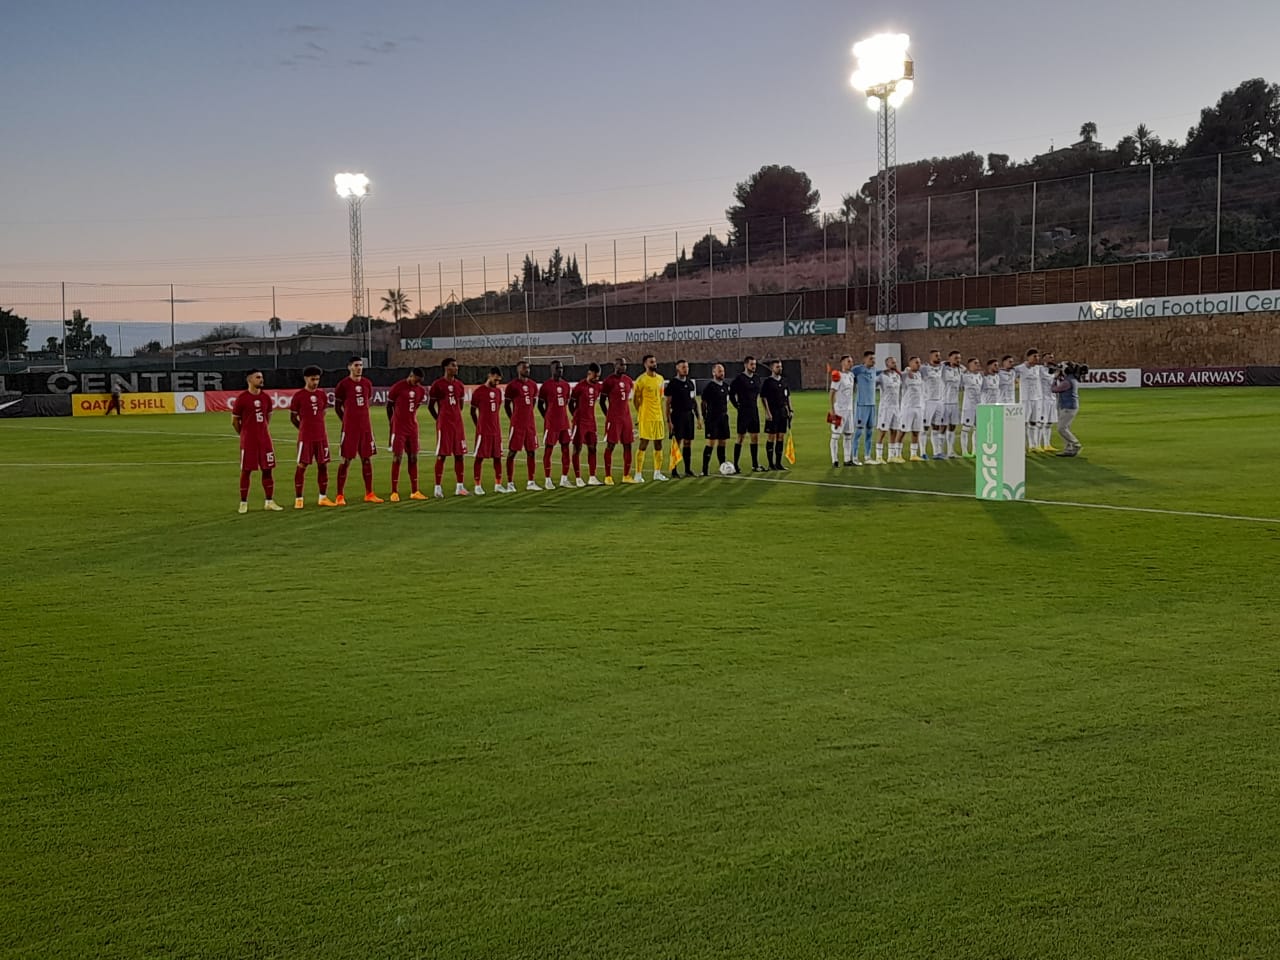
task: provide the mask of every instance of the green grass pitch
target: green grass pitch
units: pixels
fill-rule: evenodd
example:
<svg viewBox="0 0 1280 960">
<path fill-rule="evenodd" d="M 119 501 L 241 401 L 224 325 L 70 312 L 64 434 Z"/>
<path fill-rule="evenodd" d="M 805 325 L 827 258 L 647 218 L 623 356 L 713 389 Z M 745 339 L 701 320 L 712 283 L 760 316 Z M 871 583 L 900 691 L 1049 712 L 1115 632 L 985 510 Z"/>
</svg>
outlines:
<svg viewBox="0 0 1280 960">
<path fill-rule="evenodd" d="M 973 492 L 973 465 L 957 462 L 831 470 L 822 395 L 798 397 L 797 467 L 781 482 L 744 477 L 340 509 L 304 511 L 265 515 L 256 482 L 249 516 L 236 516 L 236 443 L 226 415 L 0 422 L 0 523 L 5 549 L 0 696 L 0 958 L 1030 958 L 1272 958 L 1280 954 L 1280 614 L 1280 483 L 1280 390 L 1087 391 L 1076 429 L 1086 446 L 1079 460 L 1031 457 L 1027 503 L 987 503 L 904 491 Z M 287 416 L 275 416 L 277 450 L 291 450 Z M 277 500 L 292 506 L 291 469 L 283 468 Z M 378 490 L 386 495 L 390 457 L 377 458 Z"/>
</svg>

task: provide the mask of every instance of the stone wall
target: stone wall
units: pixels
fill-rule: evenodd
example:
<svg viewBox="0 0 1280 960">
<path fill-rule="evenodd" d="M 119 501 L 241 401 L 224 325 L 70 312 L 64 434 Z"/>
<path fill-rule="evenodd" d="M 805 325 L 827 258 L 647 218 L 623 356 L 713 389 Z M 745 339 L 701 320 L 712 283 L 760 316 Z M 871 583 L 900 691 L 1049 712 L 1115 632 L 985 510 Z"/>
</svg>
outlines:
<svg viewBox="0 0 1280 960">
<path fill-rule="evenodd" d="M 826 371 L 846 352 L 857 358 L 878 341 L 901 343 L 904 360 L 913 353 L 925 357 L 929 349 L 960 350 L 966 357 L 977 356 L 982 360 L 1009 354 L 1020 357 L 1031 346 L 1056 353 L 1060 359 L 1078 359 L 1096 368 L 1206 366 L 1280 364 L 1280 314 L 1266 313 L 1155 319 L 1116 320 L 899 331 L 895 334 L 877 333 L 865 314 L 849 314 L 848 334 L 745 340 L 594 346 L 545 347 L 539 352 L 573 355 L 579 363 L 594 360 L 605 364 L 621 351 L 637 364 L 642 353 L 654 352 L 663 363 L 682 357 L 691 361 L 723 361 L 732 375 L 746 354 L 762 360 L 774 357 L 801 361 L 803 388 L 821 388 L 826 382 Z M 451 351 L 461 364 L 512 365 L 529 352 L 522 347 Z M 444 351 L 406 351 L 391 349 L 388 363 L 393 367 L 436 366 L 444 359 Z M 492 314 L 485 319 L 488 334 L 524 332 L 524 316 L 511 314 L 511 324 L 497 324 Z"/>
</svg>

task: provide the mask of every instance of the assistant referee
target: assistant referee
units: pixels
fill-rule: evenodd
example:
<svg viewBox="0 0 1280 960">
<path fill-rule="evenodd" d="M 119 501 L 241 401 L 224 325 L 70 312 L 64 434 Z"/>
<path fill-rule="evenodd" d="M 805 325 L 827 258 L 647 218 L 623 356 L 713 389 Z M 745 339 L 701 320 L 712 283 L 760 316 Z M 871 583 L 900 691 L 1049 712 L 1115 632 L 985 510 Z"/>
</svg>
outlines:
<svg viewBox="0 0 1280 960">
<path fill-rule="evenodd" d="M 665 385 L 665 401 L 667 425 L 673 444 L 680 443 L 685 467 L 684 477 L 694 477 L 691 467 L 691 445 L 695 431 L 695 421 L 698 428 L 702 425 L 697 405 L 696 383 L 688 377 L 689 367 L 687 360 L 679 360 L 676 364 L 676 376 Z M 678 468 L 672 470 L 672 479 L 677 478 L 681 475 Z"/>
</svg>

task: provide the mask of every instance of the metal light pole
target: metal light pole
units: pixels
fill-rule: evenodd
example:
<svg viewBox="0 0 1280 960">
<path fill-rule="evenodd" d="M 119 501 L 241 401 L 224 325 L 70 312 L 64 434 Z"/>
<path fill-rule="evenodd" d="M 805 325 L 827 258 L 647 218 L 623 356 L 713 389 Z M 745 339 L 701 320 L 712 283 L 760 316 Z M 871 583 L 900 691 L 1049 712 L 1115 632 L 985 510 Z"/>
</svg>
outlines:
<svg viewBox="0 0 1280 960">
<path fill-rule="evenodd" d="M 340 197 L 347 200 L 349 208 L 349 221 L 352 297 L 352 316 L 364 318 L 367 314 L 366 295 L 363 273 L 361 208 L 364 199 L 368 192 L 369 180 L 364 173 L 340 173 L 334 176 L 335 189 Z"/>
<path fill-rule="evenodd" d="M 877 114 L 877 202 L 879 222 L 879 298 L 876 326 L 878 331 L 896 331 L 898 326 L 897 303 L 898 237 L 896 171 L 896 111 L 914 89 L 914 65 L 907 53 L 910 38 L 905 34 L 879 34 L 854 45 L 853 54 L 857 60 L 857 68 L 849 79 L 853 88 L 866 94 L 866 105 Z"/>
</svg>

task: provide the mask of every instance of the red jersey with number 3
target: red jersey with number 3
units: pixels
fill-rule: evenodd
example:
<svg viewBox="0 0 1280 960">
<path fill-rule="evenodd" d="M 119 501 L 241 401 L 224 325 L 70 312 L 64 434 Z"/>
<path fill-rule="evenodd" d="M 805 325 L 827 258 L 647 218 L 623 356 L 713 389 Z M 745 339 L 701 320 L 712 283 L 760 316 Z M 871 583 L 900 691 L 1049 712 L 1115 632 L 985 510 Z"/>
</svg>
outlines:
<svg viewBox="0 0 1280 960">
<path fill-rule="evenodd" d="M 299 443 L 327 443 L 328 439 L 325 417 L 328 406 L 327 394 L 324 390 L 318 389 L 313 391 L 303 388 L 294 393 L 290 406 L 291 412 L 297 416 L 299 421 L 298 434 Z"/>
<path fill-rule="evenodd" d="M 607 400 L 606 424 L 630 424 L 632 420 L 631 402 L 634 386 L 632 378 L 625 374 L 619 375 L 615 373 L 606 378 L 602 384 L 602 392 Z"/>
<path fill-rule="evenodd" d="M 568 403 L 570 392 L 569 383 L 562 379 L 545 381 L 539 392 L 539 399 L 547 404 L 544 419 L 544 429 L 551 434 L 569 430 Z"/>
</svg>

